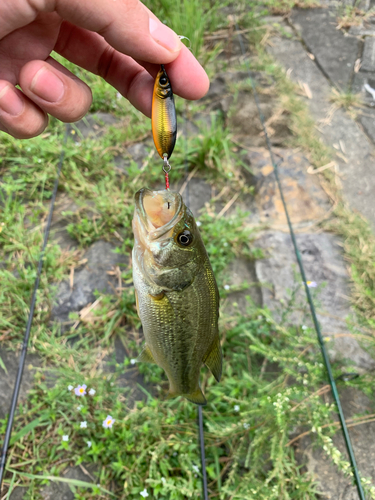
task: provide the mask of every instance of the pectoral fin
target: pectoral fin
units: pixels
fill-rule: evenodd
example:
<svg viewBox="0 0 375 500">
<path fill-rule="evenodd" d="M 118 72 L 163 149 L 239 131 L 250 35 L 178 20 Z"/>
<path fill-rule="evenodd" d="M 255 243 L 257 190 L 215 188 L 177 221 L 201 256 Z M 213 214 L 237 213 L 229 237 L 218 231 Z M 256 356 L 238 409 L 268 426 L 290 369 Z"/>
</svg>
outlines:
<svg viewBox="0 0 375 500">
<path fill-rule="evenodd" d="M 219 336 L 217 336 L 211 348 L 207 354 L 204 360 L 205 365 L 209 368 L 215 379 L 219 382 L 221 377 L 222 371 L 222 354 Z"/>
<path fill-rule="evenodd" d="M 147 345 L 148 344 L 144 344 L 142 350 L 137 359 L 139 362 L 143 362 L 152 363 L 156 364 L 156 363 L 151 352 L 151 351 Z"/>
</svg>

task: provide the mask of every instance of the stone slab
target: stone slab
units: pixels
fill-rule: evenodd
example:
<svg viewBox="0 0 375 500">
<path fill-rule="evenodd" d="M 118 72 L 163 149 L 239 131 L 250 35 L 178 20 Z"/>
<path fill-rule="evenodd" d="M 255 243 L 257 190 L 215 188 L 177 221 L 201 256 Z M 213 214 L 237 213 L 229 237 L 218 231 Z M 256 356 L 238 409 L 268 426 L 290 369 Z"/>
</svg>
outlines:
<svg viewBox="0 0 375 500">
<path fill-rule="evenodd" d="M 184 203 L 189 207 L 195 217 L 198 219 L 200 210 L 204 207 L 206 203 L 210 202 L 212 195 L 212 186 L 208 183 L 202 179 L 198 178 L 192 178 L 189 182 L 183 194 Z M 184 180 L 181 184 L 178 189 L 184 184 Z"/>
<path fill-rule="evenodd" d="M 305 269 L 307 280 L 316 282 L 318 286 L 314 292 L 317 296 L 315 302 L 323 337 L 332 337 L 332 341 L 327 344 L 331 360 L 348 360 L 355 365 L 358 372 L 375 369 L 375 362 L 366 351 L 350 333 L 345 320 L 351 313 L 349 298 L 349 279 L 341 252 L 340 239 L 332 234 L 324 233 L 303 233 L 296 236 Z M 298 285 L 299 289 L 296 300 L 302 306 L 306 305 L 305 293 L 297 264 L 291 239 L 289 234 L 275 231 L 265 231 L 257 241 L 256 245 L 264 250 L 265 258 L 256 261 L 255 266 L 257 278 L 260 283 L 268 285 L 262 288 L 262 303 L 277 313 L 287 303 L 289 295 L 288 291 L 293 289 Z M 301 324 L 303 316 L 297 312 L 290 317 L 291 322 Z"/>
<path fill-rule="evenodd" d="M 360 71 L 354 75 L 352 86 L 352 92 L 355 94 L 359 94 L 362 101 L 367 107 L 371 107 L 375 106 L 375 98 L 374 100 L 375 92 L 375 72 L 364 72 Z M 365 89 L 368 85 L 368 90 Z"/>
<path fill-rule="evenodd" d="M 95 301 L 94 291 L 97 290 L 102 292 L 113 293 L 114 289 L 117 285 L 118 281 L 116 277 L 108 274 L 117 266 L 123 266 L 128 264 L 129 256 L 118 254 L 113 251 L 117 248 L 114 244 L 103 241 L 97 241 L 86 252 L 83 257 L 87 262 L 84 267 L 74 272 L 74 279 L 73 288 L 71 288 L 69 279 L 63 281 L 59 284 L 55 300 L 55 304 L 52 310 L 52 319 L 62 322 L 68 321 L 69 312 L 79 311 L 89 303 Z"/>
<path fill-rule="evenodd" d="M 320 493 L 319 498 L 326 499 L 355 500 L 359 499 L 356 487 L 352 485 L 350 480 L 341 473 L 337 471 L 337 467 L 333 465 L 330 459 L 322 449 L 314 446 L 311 434 L 296 443 L 295 448 L 297 460 L 305 465 L 308 471 L 318 483 Z M 362 477 L 366 477 L 375 482 L 375 448 L 373 444 L 375 440 L 375 426 L 371 423 L 359 425 L 349 428 L 349 433 L 358 466 Z M 338 388 L 345 418 L 349 419 L 358 412 L 374 413 L 375 409 L 363 392 L 351 387 L 343 387 L 339 385 Z M 347 452 L 341 431 L 338 431 L 332 441 L 342 454 L 343 458 L 347 460 Z M 331 398 L 327 396 L 325 400 L 332 402 Z M 339 420 L 335 414 L 335 420 Z"/>
<path fill-rule="evenodd" d="M 0 418 L 5 418 L 9 411 L 19 364 L 20 353 L 0 348 L 0 356 L 7 370 L 7 373 L 0 366 Z M 25 398 L 31 388 L 33 383 L 34 371 L 33 367 L 37 367 L 41 365 L 41 359 L 35 354 L 31 354 L 27 354 L 19 396 L 19 401 Z"/>
<path fill-rule="evenodd" d="M 315 63 L 309 58 L 301 43 L 295 40 L 277 39 L 273 43 L 269 50 L 279 63 L 287 70 L 291 70 L 291 78 L 295 81 L 300 81 L 309 85 L 312 95 L 312 99 L 305 99 L 321 134 L 322 140 L 334 150 L 334 146 L 341 143 L 344 147 L 345 152 L 334 158 L 339 168 L 339 178 L 342 184 L 344 196 L 352 209 L 359 211 L 368 219 L 375 231 L 375 205 L 373 201 L 375 190 L 375 169 L 374 148 L 363 130 L 340 108 L 330 117 L 332 109 L 330 101 L 331 89 L 329 83 Z"/>
<path fill-rule="evenodd" d="M 116 385 L 125 389 L 131 389 L 130 393 L 127 391 L 125 395 L 127 407 L 131 408 L 135 405 L 137 401 L 144 401 L 148 398 L 143 391 L 138 387 L 141 386 L 147 390 L 151 394 L 156 396 L 156 391 L 154 385 L 146 383 L 143 376 L 138 370 L 137 365 L 121 373 L 116 379 Z M 115 364 L 123 365 L 125 359 L 129 357 L 124 346 L 125 342 L 120 334 L 114 339 L 114 346 L 113 350 L 103 361 L 101 368 L 104 372 L 115 373 Z M 128 332 L 124 332 L 124 336 L 128 335 Z"/>
<path fill-rule="evenodd" d="M 355 61 L 358 57 L 360 41 L 353 37 L 346 36 L 339 30 L 337 30 L 336 11 L 328 9 L 303 9 L 293 11 L 291 18 L 293 24 L 301 36 L 308 49 L 315 57 L 317 62 L 331 81 L 340 88 L 345 90 L 349 87 Z"/>
<path fill-rule="evenodd" d="M 151 151 L 154 154 L 150 161 L 155 162 L 155 159 L 159 157 L 154 149 L 153 141 L 146 141 L 129 145 L 126 149 L 126 154 L 115 156 L 114 161 L 115 167 L 121 172 L 126 174 L 132 160 L 136 163 L 139 169 L 143 169 L 142 168 L 148 160 Z"/>
<path fill-rule="evenodd" d="M 375 108 L 366 108 L 361 111 L 360 117 L 359 115 L 359 120 L 362 125 L 364 130 L 370 139 L 375 142 Z M 357 194 L 361 195 L 361 191 Z"/>
<path fill-rule="evenodd" d="M 255 270 L 255 262 L 247 259 L 240 258 L 233 261 L 229 266 L 227 271 L 228 277 L 228 281 L 226 284 L 233 288 L 239 287 L 246 283 L 248 284 L 248 288 L 240 291 L 235 291 L 228 293 L 227 300 L 223 302 L 223 311 L 228 314 L 232 314 L 238 311 L 244 316 L 249 305 L 248 296 L 255 305 L 261 307 L 262 305 L 262 294 Z"/>
<path fill-rule="evenodd" d="M 265 140 L 258 110 L 254 100 L 248 71 L 229 71 L 220 74 L 211 82 L 210 89 L 204 99 L 207 104 L 207 109 L 211 111 L 221 111 L 226 118 L 226 125 L 237 140 L 249 147 L 265 146 Z M 272 144 L 278 146 L 285 144 L 291 135 L 288 125 L 288 118 L 272 93 L 273 78 L 262 72 L 249 72 L 259 91 L 259 103 L 262 114 L 269 125 L 268 132 Z"/>
<path fill-rule="evenodd" d="M 288 148 L 273 148 L 273 151 L 290 216 L 292 222 L 296 228 L 309 227 L 325 216 L 331 205 L 326 194 L 322 188 L 316 175 L 308 174 L 310 163 L 302 153 Z M 243 160 L 248 164 L 256 179 L 255 185 L 256 189 L 255 203 L 260 217 L 260 222 L 271 224 L 273 228 L 279 227 L 287 229 L 287 222 L 270 155 L 266 148 L 255 148 L 247 150 Z"/>
<path fill-rule="evenodd" d="M 108 126 L 113 125 L 119 122 L 119 119 L 115 116 L 109 113 L 103 112 L 94 113 L 88 114 L 83 118 L 72 126 L 73 129 L 76 129 L 77 137 L 78 142 L 81 138 L 96 137 L 103 135 L 106 131 Z"/>
<path fill-rule="evenodd" d="M 41 488 L 39 493 L 41 498 L 44 500 L 74 500 L 76 497 L 68 483 L 56 481 L 51 481 L 48 485 Z M 95 464 L 83 464 L 83 468 L 76 466 L 67 468 L 62 475 L 64 478 L 92 483 L 96 481 L 93 475 L 99 467 Z M 9 500 L 21 500 L 26 497 L 27 492 L 26 488 L 17 487 L 10 495 Z"/>
<path fill-rule="evenodd" d="M 361 72 L 375 72 L 375 38 L 371 37 L 366 37 L 364 43 L 364 47 L 361 62 L 361 69 L 360 67 Z"/>
</svg>

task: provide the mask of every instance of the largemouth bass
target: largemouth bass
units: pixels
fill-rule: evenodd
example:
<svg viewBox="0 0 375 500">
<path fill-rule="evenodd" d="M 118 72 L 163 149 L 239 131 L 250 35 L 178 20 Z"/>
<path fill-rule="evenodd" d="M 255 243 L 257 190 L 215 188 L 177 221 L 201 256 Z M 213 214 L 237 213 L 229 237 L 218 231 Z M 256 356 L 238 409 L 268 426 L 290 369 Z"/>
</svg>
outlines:
<svg viewBox="0 0 375 500">
<path fill-rule="evenodd" d="M 180 194 L 167 190 L 154 191 L 144 188 L 136 193 L 133 226 L 135 241 L 133 252 L 133 278 L 136 295 L 138 313 L 142 323 L 145 337 L 145 344 L 138 361 L 153 362 L 162 367 L 168 378 L 170 386 L 170 397 L 182 395 L 195 404 L 204 405 L 206 401 L 199 384 L 200 371 L 203 363 L 209 368 L 216 380 L 220 380 L 222 369 L 222 354 L 218 331 L 219 303 L 219 293 L 207 253 L 191 211 L 184 204 Z"/>
</svg>

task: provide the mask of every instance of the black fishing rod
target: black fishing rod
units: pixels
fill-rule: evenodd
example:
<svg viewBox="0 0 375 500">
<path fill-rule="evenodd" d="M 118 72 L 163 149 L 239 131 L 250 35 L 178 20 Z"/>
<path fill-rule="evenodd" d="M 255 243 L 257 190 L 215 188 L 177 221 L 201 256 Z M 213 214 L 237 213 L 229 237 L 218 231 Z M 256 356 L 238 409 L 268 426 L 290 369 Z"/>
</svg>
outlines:
<svg viewBox="0 0 375 500">
<path fill-rule="evenodd" d="M 52 220 L 53 211 L 56 198 L 60 175 L 65 155 L 65 151 L 64 147 L 67 140 L 69 127 L 67 125 L 58 164 L 57 173 L 54 185 L 48 217 L 44 235 L 44 239 L 38 263 L 37 272 L 33 291 L 28 319 L 20 356 L 18 369 L 10 407 L 5 435 L 0 455 L 0 493 L 5 471 L 6 461 L 12 430 L 22 379 L 26 358 L 33 317 L 36 303 L 37 293 L 39 287 L 41 274 L 43 266 L 45 251 L 48 241 Z"/>
</svg>

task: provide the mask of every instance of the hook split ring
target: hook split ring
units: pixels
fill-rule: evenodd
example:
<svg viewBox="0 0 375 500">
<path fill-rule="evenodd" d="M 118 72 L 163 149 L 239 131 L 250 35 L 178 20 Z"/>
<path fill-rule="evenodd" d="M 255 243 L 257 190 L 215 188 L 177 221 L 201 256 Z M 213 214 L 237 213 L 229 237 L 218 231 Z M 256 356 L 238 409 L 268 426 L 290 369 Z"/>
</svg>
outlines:
<svg viewBox="0 0 375 500">
<path fill-rule="evenodd" d="M 167 154 L 164 154 L 163 157 L 163 170 L 165 174 L 167 174 L 169 173 L 171 169 L 171 165 L 169 163 Z"/>
</svg>

